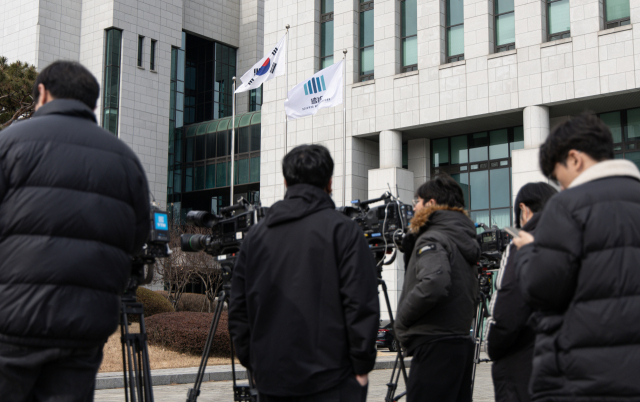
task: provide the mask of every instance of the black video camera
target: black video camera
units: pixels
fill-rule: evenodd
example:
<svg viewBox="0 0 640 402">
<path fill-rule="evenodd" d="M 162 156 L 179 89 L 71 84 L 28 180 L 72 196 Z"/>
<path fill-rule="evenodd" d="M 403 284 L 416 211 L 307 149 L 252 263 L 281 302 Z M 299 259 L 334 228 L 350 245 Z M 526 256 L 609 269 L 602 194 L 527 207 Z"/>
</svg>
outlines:
<svg viewBox="0 0 640 402">
<path fill-rule="evenodd" d="M 351 202 L 352 206 L 336 208 L 338 211 L 344 214 L 359 224 L 370 247 L 374 252 L 380 250 L 385 251 L 390 248 L 396 247 L 402 241 L 402 237 L 406 231 L 413 216 L 413 210 L 411 206 L 403 203 L 388 192 L 386 192 L 379 198 L 364 201 L 356 200 Z M 369 204 L 384 200 L 384 205 L 369 208 Z"/>
<path fill-rule="evenodd" d="M 485 229 L 484 233 L 477 234 L 477 240 L 481 249 L 482 256 L 491 261 L 500 262 L 503 253 L 509 245 L 513 237 L 505 231 L 500 229 L 495 226 L 491 228 L 486 227 L 484 224 L 478 224 L 476 225 Z"/>
<path fill-rule="evenodd" d="M 138 286 L 150 283 L 153 278 L 153 269 L 149 267 L 145 275 L 144 268 L 145 265 L 150 265 L 155 263 L 156 258 L 167 258 L 172 252 L 169 247 L 169 221 L 167 212 L 163 211 L 153 202 L 150 208 L 150 214 L 151 226 L 148 239 L 144 246 L 140 254 L 132 257 L 132 270 L 130 280 L 128 286 L 128 290 L 134 292 Z"/>
<path fill-rule="evenodd" d="M 256 204 L 251 204 L 242 198 L 237 205 L 221 208 L 219 216 L 205 211 L 191 211 L 186 215 L 187 222 L 199 227 L 211 228 L 211 235 L 181 234 L 181 247 L 182 251 L 192 252 L 203 251 L 213 256 L 219 256 L 236 253 L 240 248 L 243 240 L 250 228 L 265 216 L 268 209 Z"/>
</svg>

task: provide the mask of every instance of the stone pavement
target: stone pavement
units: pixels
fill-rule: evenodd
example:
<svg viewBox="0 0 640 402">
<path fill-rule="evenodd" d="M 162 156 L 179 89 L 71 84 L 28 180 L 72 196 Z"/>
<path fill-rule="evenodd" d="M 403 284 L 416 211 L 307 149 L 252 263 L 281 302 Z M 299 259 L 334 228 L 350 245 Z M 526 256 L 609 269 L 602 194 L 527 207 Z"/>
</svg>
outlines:
<svg viewBox="0 0 640 402">
<path fill-rule="evenodd" d="M 233 402 L 232 381 L 211 381 L 202 384 L 199 402 Z M 474 396 L 474 402 L 494 402 L 494 397 L 490 369 L 490 363 L 483 363 L 478 366 Z M 383 402 L 387 391 L 387 386 L 391 373 L 391 369 L 374 370 L 370 374 L 370 382 L 367 402 Z M 193 383 L 185 384 L 154 386 L 153 390 L 155 402 L 185 402 L 188 389 L 193 387 Z M 125 400 L 123 388 L 98 390 L 95 393 L 95 402 L 121 402 Z M 404 391 L 405 385 L 401 378 L 397 393 Z M 400 402 L 407 401 L 403 397 Z"/>
</svg>

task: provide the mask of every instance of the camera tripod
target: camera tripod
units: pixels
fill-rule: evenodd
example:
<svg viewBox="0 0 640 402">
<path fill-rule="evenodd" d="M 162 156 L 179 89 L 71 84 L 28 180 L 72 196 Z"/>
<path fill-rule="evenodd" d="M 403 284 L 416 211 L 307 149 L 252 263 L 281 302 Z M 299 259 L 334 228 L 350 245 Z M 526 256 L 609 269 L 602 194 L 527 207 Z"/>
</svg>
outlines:
<svg viewBox="0 0 640 402">
<path fill-rule="evenodd" d="M 213 258 L 221 264 L 223 285 L 218 297 L 218 301 L 207 337 L 193 388 L 189 388 L 186 401 L 189 402 L 196 402 L 198 398 L 209 356 L 209 354 L 225 303 L 228 303 L 230 295 L 232 271 L 235 263 L 235 255 L 222 255 Z M 234 401 L 241 402 L 257 402 L 258 398 L 258 393 L 253 384 L 251 374 L 247 369 L 247 378 L 250 385 L 238 385 L 236 381 L 233 340 L 230 341 L 231 352 L 232 374 L 234 397 Z"/>
<path fill-rule="evenodd" d="M 398 345 L 396 357 L 390 380 L 387 384 L 388 389 L 385 398 L 385 402 L 396 402 L 406 395 L 406 390 L 397 395 L 395 395 L 401 374 L 406 386 L 408 379 L 404 357 L 399 343 L 397 340 L 394 329 L 393 335 L 397 345 Z M 395 249 L 391 260 L 384 261 L 385 250 L 374 250 L 374 258 L 379 261 L 377 268 L 378 284 L 382 289 L 392 329 L 394 326 L 395 320 L 394 320 L 386 284 L 382 277 L 382 266 L 392 264 L 395 260 L 397 253 Z"/>
<path fill-rule="evenodd" d="M 471 384 L 471 395 L 473 396 L 474 387 L 477 365 L 481 363 L 490 362 L 490 359 L 480 359 L 481 346 L 484 340 L 484 335 L 483 326 L 484 320 L 490 316 L 487 303 L 491 298 L 493 290 L 492 275 L 489 268 L 495 268 L 495 263 L 490 262 L 485 264 L 481 262 L 478 274 L 479 287 L 478 298 L 478 304 L 474 320 L 473 331 L 473 339 L 475 344 Z"/>
<path fill-rule="evenodd" d="M 144 320 L 144 312 L 143 305 L 136 300 L 136 291 L 139 285 L 151 282 L 153 271 L 150 265 L 156 261 L 154 257 L 136 257 L 132 263 L 132 274 L 128 287 L 121 298 L 120 321 L 124 379 L 125 402 L 131 398 L 131 402 L 153 402 L 153 398 L 146 330 Z M 135 315 L 139 316 L 140 329 L 139 333 L 130 333 L 128 315 Z M 149 265 L 147 277 L 143 279 L 145 265 Z"/>
</svg>

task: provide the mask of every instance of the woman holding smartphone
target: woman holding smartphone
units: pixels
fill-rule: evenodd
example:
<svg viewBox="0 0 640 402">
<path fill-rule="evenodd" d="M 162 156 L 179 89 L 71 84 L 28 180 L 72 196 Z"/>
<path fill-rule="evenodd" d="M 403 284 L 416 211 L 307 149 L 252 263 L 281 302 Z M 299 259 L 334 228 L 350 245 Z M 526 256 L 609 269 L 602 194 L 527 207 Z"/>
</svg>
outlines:
<svg viewBox="0 0 640 402">
<path fill-rule="evenodd" d="M 514 262 L 517 250 L 513 244 L 505 250 L 496 281 L 496 291 L 490 304 L 491 316 L 488 321 L 487 332 L 487 352 L 493 361 L 492 370 L 496 402 L 530 401 L 528 390 L 528 384 L 531 373 L 535 332 L 526 325 L 532 311 L 524 300 L 517 283 Z M 528 183 L 521 188 L 517 195 L 514 206 L 516 228 L 533 233 L 545 204 L 557 191 L 547 183 Z"/>
</svg>

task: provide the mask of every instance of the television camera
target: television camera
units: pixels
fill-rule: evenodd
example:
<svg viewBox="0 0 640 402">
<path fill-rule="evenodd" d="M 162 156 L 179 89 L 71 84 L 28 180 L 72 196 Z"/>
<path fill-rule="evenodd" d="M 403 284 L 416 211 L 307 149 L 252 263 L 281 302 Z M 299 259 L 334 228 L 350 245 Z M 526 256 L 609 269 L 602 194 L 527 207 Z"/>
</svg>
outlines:
<svg viewBox="0 0 640 402">
<path fill-rule="evenodd" d="M 403 203 L 389 192 L 385 192 L 381 197 L 364 201 L 357 199 L 352 201 L 350 206 L 340 207 L 336 209 L 356 222 L 362 230 L 371 250 L 377 258 L 382 255 L 378 265 L 380 267 L 385 254 L 392 249 L 397 249 L 409 225 L 410 221 L 413 217 L 413 208 L 409 205 Z M 395 250 L 394 251 L 394 256 L 383 264 L 387 265 L 391 264 L 395 258 Z M 373 207 L 368 205 L 382 201 L 384 204 Z"/>
<path fill-rule="evenodd" d="M 241 198 L 237 204 L 219 209 L 221 214 L 214 214 L 204 211 L 191 211 L 186 215 L 187 222 L 199 227 L 211 228 L 211 234 L 207 235 L 191 234 L 181 234 L 181 250 L 187 252 L 194 252 L 203 251 L 213 257 L 221 266 L 223 284 L 208 334 L 193 388 L 188 389 L 187 402 L 196 402 L 199 395 L 210 351 L 223 309 L 224 304 L 228 302 L 230 294 L 232 274 L 237 253 L 248 231 L 264 217 L 269 208 L 260 207 L 260 204 L 252 204 Z M 250 372 L 247 371 L 249 385 L 240 385 L 236 383 L 237 378 L 235 370 L 233 342 L 231 341 L 232 372 L 234 396 L 234 401 L 245 402 L 257 402 L 257 391 L 253 386 Z"/>
<path fill-rule="evenodd" d="M 138 286 L 150 283 L 153 278 L 153 266 L 157 258 L 167 258 L 172 252 L 169 248 L 169 225 L 168 214 L 160 209 L 156 204 L 152 203 L 150 209 L 151 226 L 148 240 L 139 254 L 132 257 L 130 278 L 126 288 L 121 298 L 120 321 L 122 350 L 123 354 L 124 388 L 126 402 L 131 398 L 131 402 L 152 402 L 153 400 L 146 331 L 144 320 L 144 311 L 142 303 L 137 302 L 136 293 Z M 129 329 L 130 319 L 134 316 L 139 316 L 140 330 L 136 333 L 130 333 Z"/>
</svg>

